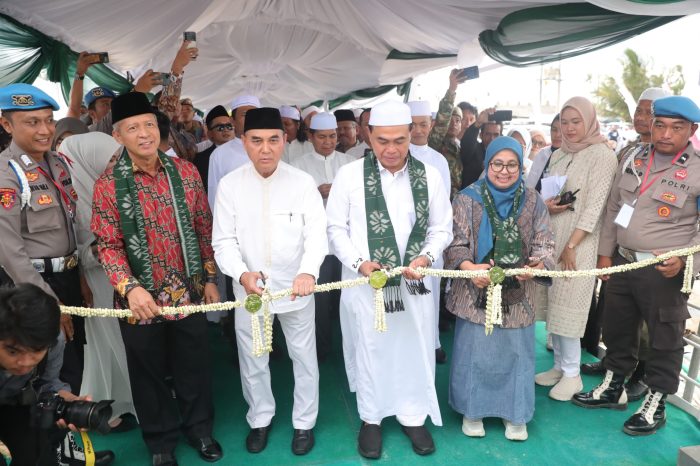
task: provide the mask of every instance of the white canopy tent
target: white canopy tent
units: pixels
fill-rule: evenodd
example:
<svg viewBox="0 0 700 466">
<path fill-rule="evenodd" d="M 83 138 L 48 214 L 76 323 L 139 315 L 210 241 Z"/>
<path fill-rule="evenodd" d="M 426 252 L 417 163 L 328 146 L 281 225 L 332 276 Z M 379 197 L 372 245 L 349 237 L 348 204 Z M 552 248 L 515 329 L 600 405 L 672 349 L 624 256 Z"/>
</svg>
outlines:
<svg viewBox="0 0 700 466">
<path fill-rule="evenodd" d="M 201 0 L 184 2 L 180 0 L 122 0 L 118 2 L 103 0 L 3 0 L 0 4 L 1 13 L 66 45 L 74 51 L 109 51 L 111 69 L 123 77 L 128 72 L 137 77 L 147 69 L 167 71 L 186 30 L 197 31 L 198 59 L 186 69 L 183 93 L 205 109 L 229 101 L 242 92 L 259 95 L 265 105 L 278 105 L 288 103 L 305 105 L 313 101 L 335 99 L 356 90 L 405 83 L 415 75 L 446 66 L 465 66 L 489 62 L 478 36 L 483 31 L 496 28 L 506 15 L 533 7 L 562 5 L 566 1 L 515 0 L 511 1 L 405 0 L 357 0 L 335 1 L 312 0 Z M 597 0 L 588 3 L 613 11 L 629 14 L 661 16 L 677 16 L 700 12 L 700 0 L 662 3 L 619 0 Z M 533 40 L 546 40 L 551 21 L 533 22 L 530 31 Z M 4 79 L 0 74 L 0 84 L 13 80 L 10 71 Z M 577 24 L 564 25 L 575 32 Z"/>
</svg>

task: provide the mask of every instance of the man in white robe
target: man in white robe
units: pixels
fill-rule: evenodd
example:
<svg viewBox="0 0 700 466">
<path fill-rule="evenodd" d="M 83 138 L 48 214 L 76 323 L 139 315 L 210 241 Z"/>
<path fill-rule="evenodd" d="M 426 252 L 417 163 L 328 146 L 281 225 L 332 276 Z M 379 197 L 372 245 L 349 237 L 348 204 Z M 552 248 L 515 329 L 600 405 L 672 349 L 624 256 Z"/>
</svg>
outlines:
<svg viewBox="0 0 700 466">
<path fill-rule="evenodd" d="M 378 458 L 381 454 L 381 420 L 388 416 L 396 416 L 417 454 L 431 454 L 435 449 L 431 435 L 423 425 L 428 414 L 434 425 L 442 425 L 435 387 L 434 329 L 435 325 L 434 301 L 430 295 L 414 291 L 422 277 L 413 269 L 430 266 L 452 239 L 452 209 L 439 174 L 433 167 L 409 157 L 411 114 L 408 105 L 394 101 L 387 101 L 373 107 L 369 123 L 372 152 L 365 158 L 343 166 L 336 176 L 327 205 L 328 232 L 333 252 L 343 264 L 343 279 L 365 276 L 397 260 L 409 267 L 399 279 L 398 293 L 394 285 L 394 312 L 386 314 L 387 332 L 375 331 L 373 290 L 368 286 L 344 289 L 341 296 L 341 323 L 346 370 L 351 390 L 356 391 L 359 416 L 363 420 L 358 439 L 358 451 L 366 458 Z M 377 230 L 395 232 L 386 242 L 396 253 L 379 258 L 384 247 L 376 247 Z M 370 204 L 372 217 L 379 213 L 381 229 L 373 220 L 368 228 L 366 204 Z M 381 211 L 373 210 L 372 200 L 379 203 Z"/>
<path fill-rule="evenodd" d="M 234 124 L 235 138 L 215 149 L 210 158 L 209 164 L 208 197 L 210 207 L 213 211 L 215 204 L 215 198 L 219 182 L 225 176 L 237 168 L 249 162 L 249 159 L 243 146 L 241 137 L 244 127 L 246 114 L 250 110 L 261 106 L 258 98 L 251 95 L 241 95 L 232 101 L 231 107 L 233 124 Z"/>
<path fill-rule="evenodd" d="M 335 151 L 337 140 L 337 123 L 336 118 L 332 113 L 325 112 L 315 114 L 312 118 L 310 124 L 310 141 L 313 146 L 313 151 L 304 155 L 297 159 L 292 161 L 292 165 L 311 175 L 316 183 L 325 205 L 335 176 L 340 167 L 355 160 L 349 155 Z M 316 347 L 319 361 L 323 363 L 331 351 L 333 330 L 331 319 L 337 317 L 338 313 L 340 292 L 335 290 L 327 293 L 319 293 L 314 296 L 317 311 L 315 319 L 316 325 Z M 321 266 L 318 283 L 322 284 L 341 280 L 341 264 L 335 256 L 328 254 Z"/>
<path fill-rule="evenodd" d="M 295 107 L 287 105 L 283 105 L 279 107 L 286 136 L 286 140 L 285 149 L 282 160 L 290 164 L 299 157 L 309 151 L 309 147 L 306 142 L 299 141 L 298 136 L 300 131 L 301 121 L 300 111 Z"/>
<path fill-rule="evenodd" d="M 427 142 L 432 126 L 432 115 L 429 101 L 412 101 L 407 103 L 411 110 L 412 120 L 410 154 L 427 165 L 435 167 L 439 172 L 448 196 L 450 188 L 450 176 L 449 167 L 444 156 L 430 147 Z M 439 335 L 440 292 L 436 291 L 432 296 L 435 302 L 436 320 L 435 326 L 436 330 L 435 334 L 436 362 L 442 364 L 446 362 L 447 356 L 441 346 Z M 434 286 L 430 289 L 440 290 L 440 277 L 429 277 Z M 443 263 L 441 255 L 433 266 L 441 270 Z"/>
<path fill-rule="evenodd" d="M 262 294 L 265 282 L 271 291 L 293 288 L 293 296 L 269 303 L 272 316 L 279 318 L 293 364 L 294 380 L 293 428 L 292 451 L 299 456 L 308 453 L 314 445 L 313 428 L 317 419 L 319 380 L 315 343 L 313 290 L 320 266 L 327 253 L 326 218 L 322 201 L 314 181 L 310 176 L 280 161 L 285 143 L 280 113 L 276 108 L 250 109 L 246 117 L 242 142 L 251 162 L 230 173 L 222 179 L 217 193 L 212 241 L 216 260 L 224 273 L 232 277 L 235 295 L 241 299 L 250 294 Z M 275 409 L 275 401 L 270 387 L 269 355 L 253 356 L 252 318 L 258 319 L 263 328 L 261 312 L 253 315 L 242 308 L 235 311 L 235 327 L 243 395 L 250 408 L 246 417 L 251 429 L 246 441 L 248 451 L 256 454 L 265 448 Z"/>
</svg>

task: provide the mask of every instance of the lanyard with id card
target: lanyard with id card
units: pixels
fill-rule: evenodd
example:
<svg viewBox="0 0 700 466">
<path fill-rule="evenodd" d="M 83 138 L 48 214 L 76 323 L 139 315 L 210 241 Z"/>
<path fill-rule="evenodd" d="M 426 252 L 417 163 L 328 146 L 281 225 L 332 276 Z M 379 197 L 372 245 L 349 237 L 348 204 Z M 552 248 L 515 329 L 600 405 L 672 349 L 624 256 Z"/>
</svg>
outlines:
<svg viewBox="0 0 700 466">
<path fill-rule="evenodd" d="M 634 212 L 635 205 L 639 197 L 647 191 L 661 175 L 661 173 L 648 182 L 647 182 L 654 158 L 655 150 L 653 150 L 651 154 L 643 180 L 641 180 L 639 194 L 632 203 L 631 205 L 624 203 L 615 219 L 614 223 L 625 229 L 628 227 Z M 684 147 L 674 158 L 670 166 L 663 170 L 662 173 L 669 169 L 676 163 L 683 153 L 685 149 Z"/>
</svg>

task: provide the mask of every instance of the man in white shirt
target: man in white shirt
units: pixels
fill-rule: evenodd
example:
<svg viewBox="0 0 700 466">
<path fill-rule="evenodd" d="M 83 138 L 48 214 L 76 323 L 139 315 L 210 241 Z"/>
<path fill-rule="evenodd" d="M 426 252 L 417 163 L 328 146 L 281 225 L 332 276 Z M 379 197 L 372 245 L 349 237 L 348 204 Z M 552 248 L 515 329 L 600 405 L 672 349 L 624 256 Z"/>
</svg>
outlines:
<svg viewBox="0 0 700 466">
<path fill-rule="evenodd" d="M 366 150 L 370 149 L 369 143 L 369 136 L 368 125 L 371 109 L 368 108 L 363 110 L 358 119 L 358 130 L 357 128 L 358 138 L 361 134 L 362 142 L 349 149 L 346 153 L 356 159 L 364 157 Z"/>
<path fill-rule="evenodd" d="M 319 375 L 315 344 L 313 290 L 320 266 L 327 252 L 326 218 L 321 198 L 312 177 L 281 161 L 285 140 L 279 109 L 274 108 L 249 109 L 245 121 L 242 142 L 251 162 L 240 167 L 223 178 L 217 191 L 212 239 L 216 260 L 223 272 L 232 277 L 235 295 L 241 299 L 249 294 L 261 294 L 266 283 L 272 292 L 292 287 L 293 295 L 270 303 L 270 312 L 279 318 L 293 364 L 294 390 L 292 451 L 299 456 L 308 453 L 314 445 L 313 428 L 317 419 Z M 235 310 L 235 327 L 243 395 L 250 408 L 246 417 L 251 429 L 246 441 L 248 451 L 256 454 L 265 448 L 275 409 L 275 401 L 270 387 L 269 355 L 253 356 L 252 319 L 258 319 L 262 328 L 262 312 L 253 315 L 243 309 Z"/>
<path fill-rule="evenodd" d="M 218 184 L 223 177 L 237 168 L 249 162 L 249 159 L 243 146 L 240 136 L 243 132 L 247 112 L 252 109 L 261 107 L 260 102 L 257 97 L 250 95 L 241 95 L 232 101 L 232 118 L 236 137 L 230 141 L 216 148 L 211 155 L 209 163 L 208 196 L 209 204 L 213 211 L 215 204 L 215 198 Z"/>
<path fill-rule="evenodd" d="M 353 111 L 348 109 L 341 109 L 334 112 L 338 126 L 338 143 L 336 150 L 339 152 L 345 153 L 350 149 L 357 146 L 359 142 L 357 138 L 357 123 Z"/>
<path fill-rule="evenodd" d="M 336 176 L 327 204 L 328 232 L 333 252 L 343 264 L 343 279 L 365 276 L 384 267 L 409 266 L 402 276 L 389 280 L 383 290 L 387 312 L 385 334 L 375 330 L 373 290 L 368 286 L 348 288 L 342 291 L 340 314 L 346 370 L 351 391 L 356 391 L 359 416 L 363 422 L 358 439 L 358 452 L 367 459 L 381 456 L 381 422 L 384 417 L 396 416 L 417 455 L 431 454 L 435 449 L 431 435 L 423 425 L 428 414 L 436 426 L 442 424 L 435 388 L 434 326 L 435 320 L 434 302 L 415 268 L 430 266 L 452 239 L 452 209 L 440 176 L 434 168 L 409 156 L 411 113 L 407 104 L 389 100 L 373 107 L 369 123 L 372 152 L 362 159 L 343 166 Z"/>
<path fill-rule="evenodd" d="M 311 175 L 314 179 L 325 205 L 335 176 L 340 167 L 355 160 L 348 155 L 336 151 L 337 137 L 337 124 L 335 115 L 325 112 L 313 116 L 310 123 L 310 140 L 314 150 L 293 161 L 292 165 Z M 331 352 L 332 334 L 331 317 L 337 316 L 340 294 L 337 290 L 324 293 L 319 293 L 314 296 L 317 310 L 315 318 L 316 326 L 316 347 L 319 361 L 324 362 L 327 356 Z M 341 274 L 341 264 L 335 256 L 328 254 L 321 266 L 318 283 L 322 284 L 340 280 Z"/>
<path fill-rule="evenodd" d="M 430 147 L 427 142 L 432 126 L 432 115 L 429 101 L 413 101 L 407 103 L 411 110 L 411 115 L 413 124 L 411 128 L 411 143 L 409 147 L 410 154 L 427 165 L 435 167 L 439 172 L 448 195 L 450 188 L 450 176 L 449 167 L 444 156 Z M 442 348 L 439 338 L 439 320 L 441 293 L 436 291 L 432 296 L 435 302 L 436 317 L 435 350 L 436 362 L 442 364 L 446 362 L 447 358 L 446 354 Z M 434 290 L 440 289 L 440 277 L 430 277 Z M 443 263 L 441 255 L 433 266 L 441 270 Z"/>
<path fill-rule="evenodd" d="M 289 163 L 296 159 L 310 150 L 310 144 L 298 140 L 298 137 L 300 129 L 301 119 L 299 110 L 295 107 L 287 105 L 283 105 L 278 108 L 281 115 L 286 137 L 285 151 L 282 160 Z"/>
</svg>

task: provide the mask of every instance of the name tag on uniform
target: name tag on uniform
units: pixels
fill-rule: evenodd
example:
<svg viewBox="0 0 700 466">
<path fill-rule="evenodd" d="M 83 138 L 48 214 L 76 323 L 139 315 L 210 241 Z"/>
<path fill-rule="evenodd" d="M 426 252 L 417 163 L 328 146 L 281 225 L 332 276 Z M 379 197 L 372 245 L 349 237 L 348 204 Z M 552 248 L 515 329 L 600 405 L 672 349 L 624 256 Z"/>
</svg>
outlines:
<svg viewBox="0 0 700 466">
<path fill-rule="evenodd" d="M 634 207 L 624 203 L 614 221 L 614 223 L 626 229 L 631 221 L 632 216 L 634 212 Z"/>
</svg>

